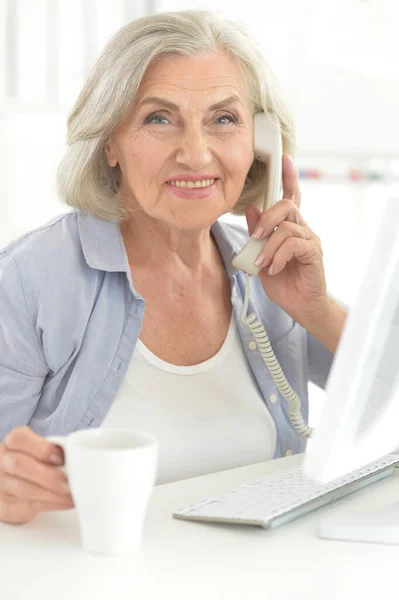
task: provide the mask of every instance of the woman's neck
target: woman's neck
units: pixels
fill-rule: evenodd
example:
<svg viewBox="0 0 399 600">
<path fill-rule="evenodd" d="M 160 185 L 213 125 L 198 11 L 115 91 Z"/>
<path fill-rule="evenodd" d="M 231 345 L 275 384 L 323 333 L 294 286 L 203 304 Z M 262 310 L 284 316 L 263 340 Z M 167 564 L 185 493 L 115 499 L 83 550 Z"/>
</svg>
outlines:
<svg viewBox="0 0 399 600">
<path fill-rule="evenodd" d="M 153 272 L 174 273 L 179 273 L 183 276 L 197 280 L 212 274 L 215 270 L 219 271 L 223 264 L 218 248 L 209 228 L 198 231 L 193 231 L 172 229 L 161 224 L 138 224 L 132 220 L 122 222 L 120 229 L 131 268 L 142 269 Z"/>
</svg>

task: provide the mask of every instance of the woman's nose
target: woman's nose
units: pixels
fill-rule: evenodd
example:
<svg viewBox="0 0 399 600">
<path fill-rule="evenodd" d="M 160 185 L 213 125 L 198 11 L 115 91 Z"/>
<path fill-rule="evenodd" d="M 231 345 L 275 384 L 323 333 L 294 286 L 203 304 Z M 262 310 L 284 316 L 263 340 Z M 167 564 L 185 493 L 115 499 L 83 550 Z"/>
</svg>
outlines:
<svg viewBox="0 0 399 600">
<path fill-rule="evenodd" d="M 211 158 L 211 153 L 209 147 L 209 140 L 200 127 L 191 127 L 186 130 L 182 136 L 180 146 L 176 155 L 176 159 L 179 164 L 184 163 L 188 165 L 193 169 L 202 167 L 210 162 Z"/>
</svg>

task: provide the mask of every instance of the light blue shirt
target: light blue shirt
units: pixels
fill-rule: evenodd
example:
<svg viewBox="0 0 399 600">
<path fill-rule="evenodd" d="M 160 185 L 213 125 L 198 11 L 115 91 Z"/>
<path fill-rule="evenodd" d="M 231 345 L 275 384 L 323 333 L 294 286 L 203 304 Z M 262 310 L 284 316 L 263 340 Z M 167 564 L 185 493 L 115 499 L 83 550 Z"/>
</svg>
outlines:
<svg viewBox="0 0 399 600">
<path fill-rule="evenodd" d="M 130 363 L 140 331 L 146 306 L 145 301 L 135 290 L 119 225 L 78 211 L 72 211 L 57 216 L 42 226 L 16 239 L 0 252 L 0 441 L 16 426 L 27 425 L 40 435 L 66 434 L 79 429 L 99 427 L 111 405 Z M 303 420 L 308 420 L 308 380 L 324 389 L 334 355 L 279 307 L 268 299 L 258 278 L 252 276 L 249 309 L 263 323 L 276 356 L 291 386 L 301 399 Z M 287 403 L 280 394 L 257 348 L 252 349 L 252 333 L 240 319 L 245 292 L 245 275 L 232 266 L 232 260 L 250 236 L 244 226 L 219 220 L 211 228 L 231 283 L 231 301 L 240 338 L 257 386 L 276 424 L 277 438 L 274 459 L 283 456 L 287 450 L 297 453 L 304 450 L 307 441 L 294 430 L 289 420 Z"/>
</svg>

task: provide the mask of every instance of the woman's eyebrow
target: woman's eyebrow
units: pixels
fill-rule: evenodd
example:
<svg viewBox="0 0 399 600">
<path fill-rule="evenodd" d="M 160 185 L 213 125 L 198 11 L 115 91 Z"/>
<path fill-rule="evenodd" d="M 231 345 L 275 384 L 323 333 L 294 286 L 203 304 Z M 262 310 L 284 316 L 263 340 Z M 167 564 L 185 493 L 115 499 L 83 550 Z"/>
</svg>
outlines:
<svg viewBox="0 0 399 600">
<path fill-rule="evenodd" d="M 157 97 L 147 97 L 140 103 L 139 108 L 145 104 L 161 104 L 173 110 L 180 111 L 179 106 L 172 102 L 168 100 Z M 216 110 L 237 102 L 242 104 L 240 98 L 235 95 L 231 95 L 223 100 L 216 103 L 210 106 L 208 110 Z"/>
</svg>

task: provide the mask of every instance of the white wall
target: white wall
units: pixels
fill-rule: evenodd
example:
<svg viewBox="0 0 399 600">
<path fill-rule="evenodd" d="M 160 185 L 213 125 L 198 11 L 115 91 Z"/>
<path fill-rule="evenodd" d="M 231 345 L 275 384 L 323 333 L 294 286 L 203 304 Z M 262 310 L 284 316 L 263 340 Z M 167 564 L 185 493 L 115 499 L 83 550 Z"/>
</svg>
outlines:
<svg viewBox="0 0 399 600">
<path fill-rule="evenodd" d="M 0 247 L 30 229 L 34 228 L 59 213 L 70 209 L 56 197 L 56 168 L 65 150 L 66 118 L 88 74 L 104 45 L 119 28 L 133 18 L 146 14 L 151 4 L 149 0 L 53 0 L 0 0 L 0 179 L 2 183 L 0 231 Z"/>
<path fill-rule="evenodd" d="M 356 152 L 399 154 L 399 121 L 396 108 L 399 104 L 399 71 L 397 67 L 399 52 L 399 37 L 396 32 L 399 19 L 399 4 L 393 0 L 333 0 L 251 0 L 204 0 L 190 3 L 190 8 L 218 10 L 227 17 L 244 22 L 256 39 L 283 84 L 295 116 L 300 150 L 314 154 L 321 151 L 329 153 Z M 157 11 L 184 9 L 187 5 L 186 0 L 158 0 Z"/>
</svg>

